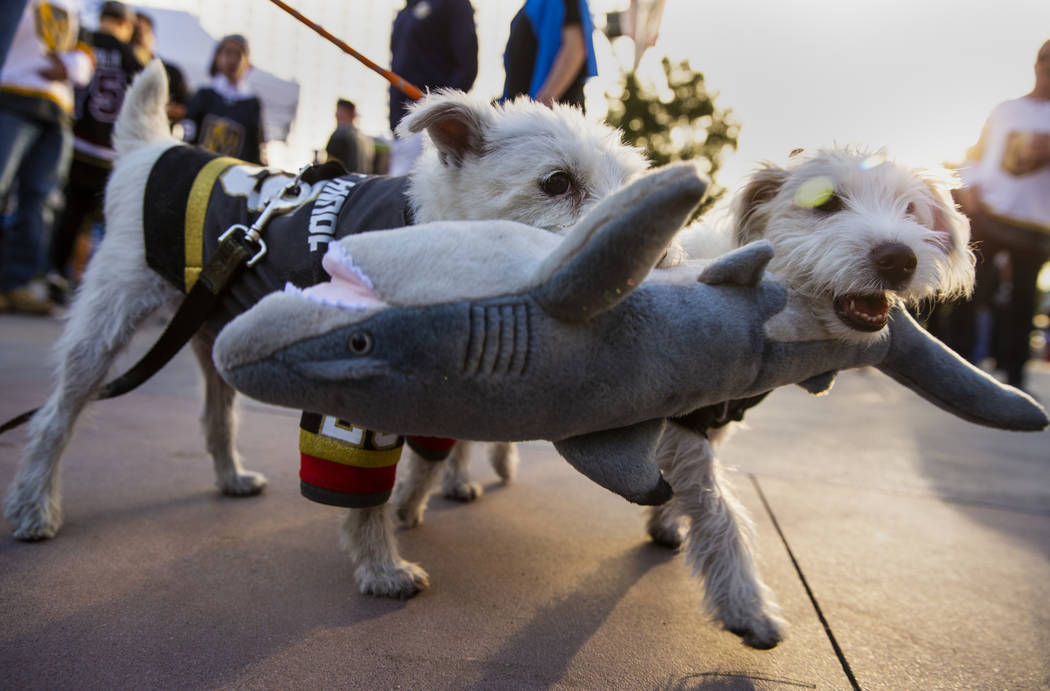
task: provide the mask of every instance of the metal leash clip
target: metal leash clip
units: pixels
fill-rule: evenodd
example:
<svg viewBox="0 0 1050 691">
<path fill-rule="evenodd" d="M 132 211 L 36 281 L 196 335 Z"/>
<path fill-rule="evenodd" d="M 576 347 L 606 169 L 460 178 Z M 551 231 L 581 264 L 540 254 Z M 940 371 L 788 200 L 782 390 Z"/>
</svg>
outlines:
<svg viewBox="0 0 1050 691">
<path fill-rule="evenodd" d="M 257 263 L 267 252 L 267 246 L 261 235 L 266 225 L 274 215 L 282 214 L 294 209 L 304 203 L 310 194 L 310 186 L 301 184 L 301 176 L 308 166 L 304 166 L 295 177 L 267 202 L 263 210 L 250 227 L 240 224 L 235 224 L 229 227 L 219 238 L 220 243 L 234 232 L 239 231 L 244 232 L 244 239 L 258 246 L 258 250 L 247 262 L 246 266 L 250 267 Z"/>
</svg>

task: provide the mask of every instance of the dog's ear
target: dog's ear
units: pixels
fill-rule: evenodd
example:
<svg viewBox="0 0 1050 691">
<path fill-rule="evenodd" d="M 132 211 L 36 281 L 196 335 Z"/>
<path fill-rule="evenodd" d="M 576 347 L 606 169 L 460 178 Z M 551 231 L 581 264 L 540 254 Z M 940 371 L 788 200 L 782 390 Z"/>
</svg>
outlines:
<svg viewBox="0 0 1050 691">
<path fill-rule="evenodd" d="M 397 134 L 402 137 L 425 130 L 437 149 L 441 162 L 445 165 L 459 166 L 468 155 L 478 156 L 482 154 L 486 139 L 485 135 L 494 117 L 492 107 L 483 102 L 456 91 L 439 91 L 427 96 L 415 106 L 398 125 Z"/>
<path fill-rule="evenodd" d="M 949 280 L 942 290 L 941 295 L 945 297 L 967 296 L 972 292 L 975 272 L 975 256 L 970 246 L 971 235 L 970 220 L 960 211 L 952 194 L 952 189 L 958 185 L 958 179 L 952 172 L 941 169 L 920 171 L 920 175 L 928 191 L 930 222 L 928 226 L 934 233 L 933 244 L 943 251 L 953 269 L 948 275 Z M 926 226 L 925 221 L 919 220 Z"/>
<path fill-rule="evenodd" d="M 738 194 L 733 204 L 733 216 L 736 220 L 735 239 L 737 245 L 743 245 L 763 236 L 766 223 L 769 216 L 768 203 L 774 199 L 789 176 L 789 171 L 766 162 L 762 167 L 753 173 L 745 186 Z"/>
<path fill-rule="evenodd" d="M 955 200 L 951 194 L 951 190 L 957 181 L 947 173 L 935 178 L 928 174 L 922 178 L 929 191 L 933 221 L 932 230 L 952 235 L 953 241 L 957 240 L 961 229 L 964 234 L 968 232 L 968 221 L 958 209 Z"/>
</svg>

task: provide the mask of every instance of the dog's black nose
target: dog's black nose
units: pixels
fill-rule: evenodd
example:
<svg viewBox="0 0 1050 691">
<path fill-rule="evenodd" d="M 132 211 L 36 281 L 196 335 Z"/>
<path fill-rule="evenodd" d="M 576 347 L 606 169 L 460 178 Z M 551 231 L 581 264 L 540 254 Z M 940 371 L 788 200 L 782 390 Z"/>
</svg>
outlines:
<svg viewBox="0 0 1050 691">
<path fill-rule="evenodd" d="M 909 283 L 917 266 L 917 257 L 910 247 L 901 243 L 885 243 L 874 248 L 871 252 L 871 258 L 878 274 L 885 282 L 890 289 L 901 289 Z"/>
</svg>

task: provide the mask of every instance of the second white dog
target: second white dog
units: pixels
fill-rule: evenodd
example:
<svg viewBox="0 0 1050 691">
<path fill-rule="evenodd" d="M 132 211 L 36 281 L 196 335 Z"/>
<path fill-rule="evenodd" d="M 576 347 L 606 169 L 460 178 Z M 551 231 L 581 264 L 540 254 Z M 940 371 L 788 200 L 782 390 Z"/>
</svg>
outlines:
<svg viewBox="0 0 1050 691">
<path fill-rule="evenodd" d="M 951 177 L 945 172 L 914 169 L 888 160 L 882 155 L 841 148 L 792 156 L 785 167 L 768 164 L 756 171 L 717 221 L 703 221 L 682 231 L 678 239 L 689 258 L 710 258 L 762 237 L 773 242 L 777 252 L 769 269 L 795 291 L 799 306 L 809 310 L 831 338 L 862 343 L 884 338 L 889 308 L 897 301 L 912 303 L 928 298 L 966 294 L 973 284 L 973 257 L 969 247 L 969 222 L 956 209 L 950 195 Z M 694 425 L 670 423 L 658 449 L 661 468 L 674 490 L 672 502 L 651 510 L 647 528 L 653 541 L 675 548 L 685 542 L 686 563 L 705 584 L 705 603 L 712 614 L 753 648 L 770 648 L 782 639 L 784 624 L 773 594 L 759 577 L 753 545 L 753 522 L 735 497 L 715 454 L 715 447 L 726 440 L 732 428 L 730 417 L 707 416 L 714 424 L 698 431 Z M 393 497 L 398 517 L 409 526 L 422 519 L 429 469 L 401 477 Z M 455 472 L 462 481 L 465 475 L 465 458 L 459 455 Z"/>
</svg>

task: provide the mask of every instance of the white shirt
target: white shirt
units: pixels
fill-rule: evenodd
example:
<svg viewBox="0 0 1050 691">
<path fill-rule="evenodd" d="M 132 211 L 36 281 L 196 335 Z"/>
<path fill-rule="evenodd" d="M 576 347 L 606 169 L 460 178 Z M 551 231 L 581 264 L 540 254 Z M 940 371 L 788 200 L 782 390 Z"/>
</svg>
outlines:
<svg viewBox="0 0 1050 691">
<path fill-rule="evenodd" d="M 981 136 L 979 160 L 967 162 L 961 173 L 965 183 L 979 187 L 982 203 L 990 213 L 1013 223 L 1050 233 L 1050 165 L 1019 174 L 1008 170 L 1012 152 L 1024 147 L 1026 139 L 1037 133 L 1050 135 L 1050 101 L 1023 97 L 999 104 L 989 116 Z"/>
<path fill-rule="evenodd" d="M 24 10 L 6 59 L 0 72 L 0 86 L 3 90 L 28 96 L 46 98 L 58 104 L 67 114 L 73 111 L 73 85 L 87 84 L 93 73 L 94 65 L 86 47 L 81 49 L 77 44 L 81 4 L 80 0 L 31 0 Z M 50 66 L 47 56 L 52 53 L 56 54 L 66 67 L 69 77 L 66 81 L 48 81 L 37 72 Z"/>
</svg>

